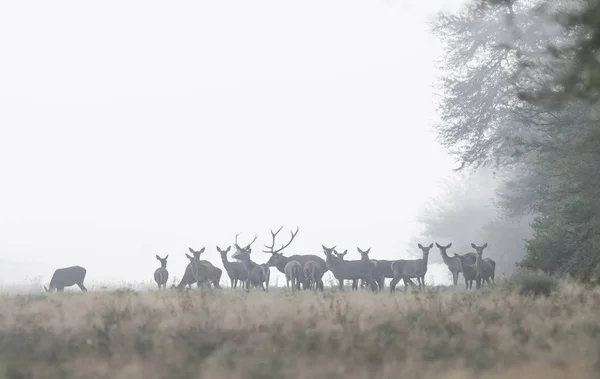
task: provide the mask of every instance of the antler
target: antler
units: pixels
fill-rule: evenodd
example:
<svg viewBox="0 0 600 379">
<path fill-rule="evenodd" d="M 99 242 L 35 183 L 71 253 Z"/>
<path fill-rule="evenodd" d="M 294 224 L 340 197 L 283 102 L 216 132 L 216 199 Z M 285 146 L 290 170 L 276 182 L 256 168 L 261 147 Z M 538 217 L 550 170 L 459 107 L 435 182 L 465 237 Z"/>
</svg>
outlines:
<svg viewBox="0 0 600 379">
<path fill-rule="evenodd" d="M 249 249 L 252 244 L 257 240 L 257 234 L 255 234 L 255 236 L 253 240 L 244 248 L 245 250 Z"/>
<path fill-rule="evenodd" d="M 253 240 L 246 246 L 243 248 L 242 248 L 239 246 L 237 241 L 238 237 L 241 233 L 242 232 L 238 233 L 237 233 L 235 238 L 234 247 L 239 250 L 245 250 L 249 249 L 252 244 L 256 241 L 257 237 L 256 233 L 255 236 Z"/>
<path fill-rule="evenodd" d="M 262 251 L 266 253 L 274 254 L 278 253 L 290 245 L 299 231 L 299 227 L 298 226 L 296 232 L 290 231 L 291 233 L 291 237 L 290 241 L 286 244 L 281 246 L 279 249 L 275 250 L 274 249 L 276 237 L 283 227 L 282 225 L 275 233 L 271 229 L 272 239 L 272 244 L 271 246 L 263 245 L 268 249 L 270 249 L 268 251 L 264 250 Z"/>
</svg>

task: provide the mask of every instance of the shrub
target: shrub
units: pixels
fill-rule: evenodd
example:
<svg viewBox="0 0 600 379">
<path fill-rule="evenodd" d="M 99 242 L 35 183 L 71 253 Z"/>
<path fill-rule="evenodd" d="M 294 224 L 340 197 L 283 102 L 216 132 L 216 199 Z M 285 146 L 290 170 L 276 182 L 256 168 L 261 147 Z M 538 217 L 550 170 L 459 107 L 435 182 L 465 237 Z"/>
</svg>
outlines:
<svg viewBox="0 0 600 379">
<path fill-rule="evenodd" d="M 505 284 L 510 291 L 515 291 L 524 296 L 532 296 L 536 297 L 542 295 L 547 297 L 558 288 L 558 280 L 552 276 L 540 271 L 519 270 L 506 280 Z"/>
</svg>

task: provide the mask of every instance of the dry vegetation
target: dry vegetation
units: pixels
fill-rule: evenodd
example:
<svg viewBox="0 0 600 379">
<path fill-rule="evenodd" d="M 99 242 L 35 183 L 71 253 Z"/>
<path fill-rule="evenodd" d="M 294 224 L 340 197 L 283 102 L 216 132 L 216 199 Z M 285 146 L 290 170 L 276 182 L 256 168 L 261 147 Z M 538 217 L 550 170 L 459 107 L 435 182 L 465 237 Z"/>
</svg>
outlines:
<svg viewBox="0 0 600 379">
<path fill-rule="evenodd" d="M 571 377 L 597 377 L 600 370 L 600 290 L 563 281 L 549 296 L 520 295 L 519 283 L 505 284 L 492 291 L 470 292 L 436 289 L 420 294 L 325 293 L 297 292 L 245 293 L 236 291 L 144 292 L 129 291 L 4 296 L 0 300 L 1 318 L 0 377 L 13 378 L 225 378 L 476 378 Z"/>
</svg>

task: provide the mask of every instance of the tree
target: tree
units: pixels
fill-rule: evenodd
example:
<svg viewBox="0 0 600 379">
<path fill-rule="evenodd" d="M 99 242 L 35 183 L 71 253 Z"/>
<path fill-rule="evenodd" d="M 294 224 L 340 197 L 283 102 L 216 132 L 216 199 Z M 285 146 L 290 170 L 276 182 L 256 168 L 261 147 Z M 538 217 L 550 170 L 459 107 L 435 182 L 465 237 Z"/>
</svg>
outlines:
<svg viewBox="0 0 600 379">
<path fill-rule="evenodd" d="M 458 157 L 460 168 L 490 166 L 501 169 L 507 176 L 499 189 L 500 203 L 505 215 L 512 217 L 533 216 L 533 235 L 526 243 L 526 255 L 520 266 L 531 268 L 540 268 L 550 273 L 571 274 L 583 280 L 596 280 L 600 275 L 600 242 L 596 236 L 600 234 L 600 177 L 595 166 L 600 156 L 600 133 L 595 103 L 600 82 L 600 67 L 595 57 L 600 39 L 600 15 L 598 3 L 590 1 L 491 1 L 470 4 L 458 15 L 442 15 L 433 29 L 444 42 L 447 55 L 443 65 L 446 77 L 442 82 L 441 123 L 436 126 L 440 142 Z"/>
<path fill-rule="evenodd" d="M 452 251 L 462 254 L 472 251 L 471 243 L 482 244 L 487 241 L 489 246 L 485 253 L 496 261 L 496 272 L 509 274 L 515 271 L 517 262 L 521 260 L 525 254 L 525 239 L 531 236 L 531 229 L 528 224 L 529 218 L 513 218 L 504 216 L 494 202 L 495 193 L 502 182 L 502 178 L 495 176 L 490 169 L 483 168 L 476 171 L 461 173 L 458 178 L 447 179 L 442 193 L 427 204 L 419 217 L 419 221 L 425 227 L 419 239 L 432 239 L 442 244 L 453 243 Z M 441 261 L 440 255 L 431 255 L 432 261 Z"/>
</svg>

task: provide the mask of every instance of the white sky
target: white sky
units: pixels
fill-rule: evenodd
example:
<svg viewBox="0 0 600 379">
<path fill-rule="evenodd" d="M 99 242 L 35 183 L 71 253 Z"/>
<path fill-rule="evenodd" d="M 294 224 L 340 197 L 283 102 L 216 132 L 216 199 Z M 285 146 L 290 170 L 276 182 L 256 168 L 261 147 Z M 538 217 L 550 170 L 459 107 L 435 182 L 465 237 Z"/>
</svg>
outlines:
<svg viewBox="0 0 600 379">
<path fill-rule="evenodd" d="M 207 246 L 206 258 L 222 266 L 214 245 L 227 246 L 240 231 L 242 243 L 258 233 L 253 260 L 263 263 L 269 257 L 257 248 L 270 241 L 269 229 L 285 225 L 281 236 L 287 238 L 290 228 L 300 225 L 300 233 L 286 253 L 322 253 L 321 243 L 350 249 L 349 259 L 359 259 L 355 246 L 372 247 L 372 258 L 406 257 L 410 237 L 418 231 L 415 218 L 422 204 L 436 193 L 435 183 L 454 166 L 449 157 L 436 145 L 431 128 L 435 107 L 433 100 L 434 61 L 440 52 L 436 39 L 429 32 L 427 22 L 438 11 L 460 0 L 408 1 L 341 0 L 265 1 L 187 1 L 169 2 L 120 0 L 97 2 L 65 1 L 0 2 L 0 266 L 5 281 L 20 281 L 39 275 L 48 281 L 54 268 L 79 264 L 89 269 L 86 281 L 150 281 L 158 263 L 153 256 L 169 254 L 169 273 L 180 278 L 186 263 L 187 247 Z"/>
</svg>

